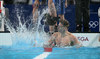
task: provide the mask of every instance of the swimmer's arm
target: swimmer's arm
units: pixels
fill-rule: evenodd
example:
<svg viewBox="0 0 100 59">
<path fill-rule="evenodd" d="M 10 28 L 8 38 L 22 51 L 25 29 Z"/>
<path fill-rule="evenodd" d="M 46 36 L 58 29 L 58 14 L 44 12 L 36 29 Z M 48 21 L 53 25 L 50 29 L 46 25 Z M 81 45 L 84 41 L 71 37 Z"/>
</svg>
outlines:
<svg viewBox="0 0 100 59">
<path fill-rule="evenodd" d="M 53 42 L 51 38 L 48 42 L 48 44 L 44 44 L 44 47 L 54 47 L 52 46 Z"/>
<path fill-rule="evenodd" d="M 57 37 L 57 34 L 55 32 L 51 37 L 49 41 L 50 42 L 54 41 Z"/>
<path fill-rule="evenodd" d="M 79 48 L 83 46 L 82 45 L 78 40 L 76 37 L 76 35 L 75 37 L 72 33 L 71 36 L 72 36 L 74 40 L 74 45 L 77 47 L 75 48 Z"/>
<path fill-rule="evenodd" d="M 70 37 L 73 37 L 75 42 L 74 46 L 75 44 L 77 46 L 77 48 L 82 47 L 82 45 L 74 35 L 69 32 L 66 33 L 72 36 Z"/>
<path fill-rule="evenodd" d="M 74 35 L 72 35 L 73 39 L 74 37 L 75 45 L 77 45 L 81 46 L 81 44 L 78 40 Z"/>
<path fill-rule="evenodd" d="M 78 39 L 71 33 L 67 31 L 67 34 L 75 39 L 74 40 L 74 41 L 78 42 Z"/>
<path fill-rule="evenodd" d="M 67 30 L 67 34 L 73 36 L 75 36 L 73 34 L 68 31 Z"/>
<path fill-rule="evenodd" d="M 78 48 L 82 47 L 82 45 L 75 36 L 74 38 L 76 47 Z"/>
</svg>

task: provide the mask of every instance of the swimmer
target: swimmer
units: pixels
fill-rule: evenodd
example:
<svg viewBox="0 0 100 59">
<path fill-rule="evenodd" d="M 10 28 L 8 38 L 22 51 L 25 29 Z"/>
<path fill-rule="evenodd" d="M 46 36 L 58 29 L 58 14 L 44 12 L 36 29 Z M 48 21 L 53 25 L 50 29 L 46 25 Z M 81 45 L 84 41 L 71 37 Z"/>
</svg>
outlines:
<svg viewBox="0 0 100 59">
<path fill-rule="evenodd" d="M 58 28 L 58 32 L 54 32 L 56 33 L 52 34 L 51 39 L 47 42 L 49 42 L 49 44 L 44 46 L 45 47 L 55 47 L 53 46 L 61 47 L 72 46 L 77 45 L 77 47 L 81 47 L 82 46 L 78 40 L 74 35 L 67 31 L 69 30 L 67 29 L 68 27 L 67 21 L 65 20 L 61 20 L 59 25 L 60 25 Z"/>
</svg>

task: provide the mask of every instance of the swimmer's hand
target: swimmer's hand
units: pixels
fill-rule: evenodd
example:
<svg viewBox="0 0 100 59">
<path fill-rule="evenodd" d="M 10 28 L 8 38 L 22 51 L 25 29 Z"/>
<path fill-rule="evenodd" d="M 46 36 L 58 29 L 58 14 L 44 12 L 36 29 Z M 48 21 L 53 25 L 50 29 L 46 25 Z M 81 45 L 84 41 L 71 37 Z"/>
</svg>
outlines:
<svg viewBox="0 0 100 59">
<path fill-rule="evenodd" d="M 44 44 L 43 47 L 50 48 L 52 48 L 56 45 L 54 44 Z"/>
<path fill-rule="evenodd" d="M 43 47 L 50 47 L 48 45 L 44 44 Z"/>
<path fill-rule="evenodd" d="M 44 43 L 43 47 L 48 48 L 52 48 L 52 46 L 45 44 Z"/>
</svg>

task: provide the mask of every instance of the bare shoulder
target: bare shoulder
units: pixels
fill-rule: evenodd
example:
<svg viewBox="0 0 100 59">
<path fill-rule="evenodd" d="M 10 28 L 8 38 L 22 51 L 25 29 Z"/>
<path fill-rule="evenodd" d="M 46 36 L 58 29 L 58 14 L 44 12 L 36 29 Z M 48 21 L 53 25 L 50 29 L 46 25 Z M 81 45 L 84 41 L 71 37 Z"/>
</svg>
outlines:
<svg viewBox="0 0 100 59">
<path fill-rule="evenodd" d="M 68 32 L 67 33 L 67 34 L 73 37 L 75 37 L 72 33 Z"/>
<path fill-rule="evenodd" d="M 69 31 L 65 32 L 69 35 L 72 35 Z"/>
</svg>

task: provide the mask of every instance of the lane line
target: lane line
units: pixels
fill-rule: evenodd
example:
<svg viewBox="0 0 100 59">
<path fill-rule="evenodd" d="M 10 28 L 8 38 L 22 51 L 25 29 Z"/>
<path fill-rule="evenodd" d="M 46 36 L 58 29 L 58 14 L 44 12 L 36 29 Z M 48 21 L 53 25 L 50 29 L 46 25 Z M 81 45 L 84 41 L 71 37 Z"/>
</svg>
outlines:
<svg viewBox="0 0 100 59">
<path fill-rule="evenodd" d="M 45 52 L 39 55 L 32 59 L 45 59 L 49 54 L 50 56 L 51 52 Z"/>
</svg>

